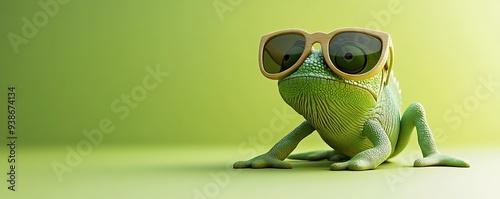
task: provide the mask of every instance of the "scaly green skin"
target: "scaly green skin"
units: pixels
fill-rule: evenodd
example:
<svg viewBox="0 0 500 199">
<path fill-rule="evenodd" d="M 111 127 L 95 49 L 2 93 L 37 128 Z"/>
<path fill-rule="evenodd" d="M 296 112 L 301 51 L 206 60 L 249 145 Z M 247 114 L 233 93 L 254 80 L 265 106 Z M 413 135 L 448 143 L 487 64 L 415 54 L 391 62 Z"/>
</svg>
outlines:
<svg viewBox="0 0 500 199">
<path fill-rule="evenodd" d="M 239 161 L 234 164 L 233 168 L 263 168 L 267 167 L 282 168 L 292 168 L 291 163 L 282 161 L 286 158 L 306 160 L 317 160 L 326 159 L 335 161 L 348 160 L 343 162 L 335 162 L 330 165 L 330 170 L 362 170 L 375 169 L 383 162 L 401 152 L 407 144 L 414 126 L 417 130 L 418 142 L 424 157 L 413 162 L 415 167 L 437 165 L 463 167 L 470 167 L 466 161 L 439 153 L 431 132 L 426 120 L 423 106 L 418 103 L 413 103 L 407 108 L 402 117 L 400 117 L 401 97 L 398 84 L 393 73 L 387 85 L 383 85 L 382 91 L 378 97 L 381 77 L 381 73 L 371 78 L 361 81 L 346 80 L 333 73 L 325 63 L 320 50 L 314 50 L 297 71 L 279 81 L 279 90 L 282 97 L 295 111 L 303 116 L 306 120 L 276 144 L 269 152 L 246 161 Z M 303 138 L 311 134 L 315 129 L 321 137 L 333 150 L 308 152 L 289 156 Z"/>
</svg>

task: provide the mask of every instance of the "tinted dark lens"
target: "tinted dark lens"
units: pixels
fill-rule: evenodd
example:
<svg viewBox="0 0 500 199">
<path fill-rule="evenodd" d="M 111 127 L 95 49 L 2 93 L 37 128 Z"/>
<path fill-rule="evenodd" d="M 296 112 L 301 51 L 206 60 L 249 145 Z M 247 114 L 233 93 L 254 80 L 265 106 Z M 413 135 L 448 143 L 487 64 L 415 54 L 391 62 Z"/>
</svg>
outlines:
<svg viewBox="0 0 500 199">
<path fill-rule="evenodd" d="M 295 64 L 301 56 L 304 51 L 305 45 L 305 37 L 299 34 L 288 34 L 275 37 L 270 40 L 265 44 L 262 57 L 263 57 L 263 62 L 264 68 L 266 72 L 272 74 L 276 74 L 286 70 Z"/>
<path fill-rule="evenodd" d="M 380 58 L 382 49 L 382 42 L 377 38 L 367 34 L 355 32 L 344 32 L 333 37 L 329 44 L 329 53 L 330 59 L 337 68 L 343 72 L 351 74 L 361 74 L 371 70 L 376 65 Z"/>
</svg>

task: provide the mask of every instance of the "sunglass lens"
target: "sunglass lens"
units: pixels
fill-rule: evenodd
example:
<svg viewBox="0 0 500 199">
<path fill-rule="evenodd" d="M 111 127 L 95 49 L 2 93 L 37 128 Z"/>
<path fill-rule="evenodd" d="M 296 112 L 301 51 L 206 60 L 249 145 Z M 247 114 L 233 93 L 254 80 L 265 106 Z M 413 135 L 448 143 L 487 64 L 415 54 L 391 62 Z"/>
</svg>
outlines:
<svg viewBox="0 0 500 199">
<path fill-rule="evenodd" d="M 377 63 L 381 57 L 382 45 L 381 40 L 373 36 L 364 33 L 354 32 L 344 32 L 335 36 L 330 40 L 329 47 L 329 54 L 331 62 L 341 71 L 350 74 L 362 74 L 371 70 Z"/>
<path fill-rule="evenodd" d="M 305 45 L 305 36 L 298 34 L 286 34 L 275 37 L 271 39 L 266 43 L 264 47 L 262 56 L 263 66 L 266 72 L 272 74 L 276 74 L 284 71 L 288 69 L 296 63 L 299 59 L 304 51 Z"/>
</svg>

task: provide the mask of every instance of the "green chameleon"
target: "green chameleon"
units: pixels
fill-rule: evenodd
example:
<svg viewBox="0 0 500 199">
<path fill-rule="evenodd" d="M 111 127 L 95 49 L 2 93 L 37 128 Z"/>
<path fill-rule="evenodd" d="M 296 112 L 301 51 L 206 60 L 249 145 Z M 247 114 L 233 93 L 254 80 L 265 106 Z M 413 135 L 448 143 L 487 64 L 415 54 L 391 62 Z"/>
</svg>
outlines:
<svg viewBox="0 0 500 199">
<path fill-rule="evenodd" d="M 424 108 L 420 103 L 412 103 L 400 116 L 401 104 L 401 92 L 391 68 L 385 64 L 386 76 L 383 71 L 363 80 L 353 80 L 340 77 L 329 65 L 342 69 L 352 67 L 356 59 L 360 59 L 362 52 L 355 50 L 366 48 L 355 44 L 347 38 L 337 38 L 341 43 L 336 44 L 318 39 L 322 46 L 329 45 L 329 54 L 341 53 L 340 58 L 336 55 L 326 58 L 322 50 L 311 49 L 313 42 L 304 37 L 303 41 L 299 42 L 295 41 L 292 47 L 283 47 L 291 49 L 300 46 L 294 57 L 293 53 L 274 55 L 271 51 L 273 40 L 263 38 L 265 44 L 261 44 L 261 65 L 267 64 L 265 59 L 268 54 L 279 63 L 280 71 L 289 70 L 284 62 L 294 59 L 296 67 L 278 81 L 279 91 L 284 101 L 306 119 L 301 124 L 277 143 L 266 153 L 246 161 L 239 161 L 233 164 L 233 168 L 292 168 L 291 163 L 283 161 L 287 158 L 313 161 L 326 159 L 334 162 L 330 165 L 330 170 L 364 170 L 375 169 L 386 160 L 399 154 L 407 145 L 411 134 L 415 126 L 417 131 L 418 141 L 423 157 L 414 162 L 414 167 L 421 167 L 439 165 L 443 166 L 470 167 L 467 161 L 440 153 L 437 147 L 426 119 Z M 321 137 L 333 150 L 313 151 L 289 156 L 301 140 L 310 135 L 313 131 L 317 131 Z M 342 42 L 352 45 L 346 47 Z M 264 65 L 263 74 L 267 70 Z M 386 82 L 382 80 L 388 75 Z M 365 55 L 369 60 L 371 55 Z M 365 66 L 370 61 L 364 61 Z M 368 31 L 363 29 L 355 31 Z M 279 35 L 286 33 L 273 33 Z M 382 58 L 375 56 L 377 60 Z"/>
</svg>

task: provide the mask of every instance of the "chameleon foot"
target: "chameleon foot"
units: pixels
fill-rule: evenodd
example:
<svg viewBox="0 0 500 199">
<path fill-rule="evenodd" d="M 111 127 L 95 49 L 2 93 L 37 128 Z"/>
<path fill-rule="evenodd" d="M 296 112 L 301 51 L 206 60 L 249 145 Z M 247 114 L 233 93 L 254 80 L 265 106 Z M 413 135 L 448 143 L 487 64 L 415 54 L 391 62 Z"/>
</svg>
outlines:
<svg viewBox="0 0 500 199">
<path fill-rule="evenodd" d="M 438 166 L 443 166 L 464 167 L 470 167 L 469 163 L 467 161 L 457 158 L 450 156 L 437 153 L 436 154 L 432 154 L 426 157 L 418 159 L 414 162 L 414 166 L 417 167 Z"/>
<path fill-rule="evenodd" d="M 377 164 L 372 164 L 369 162 L 365 160 L 348 160 L 350 161 L 336 163 L 332 163 L 329 169 L 333 171 L 346 170 L 362 171 L 365 170 L 374 169 L 379 165 Z"/>
<path fill-rule="evenodd" d="M 293 166 L 289 163 L 282 160 L 276 158 L 266 153 L 262 155 L 258 156 L 246 161 L 239 161 L 235 163 L 234 162 L 233 168 L 237 169 L 242 168 L 274 168 L 291 169 L 292 167 Z"/>
</svg>

